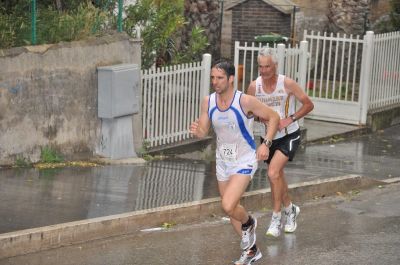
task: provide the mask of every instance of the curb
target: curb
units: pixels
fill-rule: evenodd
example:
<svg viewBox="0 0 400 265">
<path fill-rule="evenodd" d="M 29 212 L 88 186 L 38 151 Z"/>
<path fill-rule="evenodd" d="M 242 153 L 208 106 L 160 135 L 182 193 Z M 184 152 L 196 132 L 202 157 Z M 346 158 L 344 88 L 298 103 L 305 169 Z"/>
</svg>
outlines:
<svg viewBox="0 0 400 265">
<path fill-rule="evenodd" d="M 30 253 L 84 242 L 94 240 L 137 232 L 142 229 L 158 226 L 165 222 L 184 223 L 188 223 L 206 219 L 216 215 L 225 215 L 220 206 L 220 198 L 211 198 L 193 202 L 144 210 L 66 223 L 0 234 L 0 259 L 26 254 Z M 345 192 L 356 189 L 365 189 L 374 186 L 387 184 L 385 182 L 374 180 L 366 177 L 355 175 L 348 175 L 339 177 L 297 184 L 289 185 L 291 195 L 294 201 L 300 202 L 318 197 L 332 195 L 338 192 Z M 270 207 L 270 188 L 245 193 L 241 203 L 250 211 L 255 211 L 266 207 Z"/>
<path fill-rule="evenodd" d="M 314 139 L 305 141 L 305 145 L 311 145 L 335 142 L 335 139 L 342 138 L 350 138 L 352 137 L 365 135 L 371 132 L 372 130 L 368 127 L 363 126 L 365 127 L 360 127 L 353 130 L 342 132 L 327 136 Z"/>
</svg>

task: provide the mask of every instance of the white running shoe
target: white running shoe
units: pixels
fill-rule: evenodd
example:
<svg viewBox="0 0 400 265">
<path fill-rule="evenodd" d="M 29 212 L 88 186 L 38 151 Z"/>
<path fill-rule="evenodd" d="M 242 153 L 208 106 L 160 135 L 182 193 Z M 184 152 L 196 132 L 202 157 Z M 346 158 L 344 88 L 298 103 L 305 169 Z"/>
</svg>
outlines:
<svg viewBox="0 0 400 265">
<path fill-rule="evenodd" d="M 281 227 L 282 227 L 281 223 L 281 219 L 277 216 L 273 215 L 271 221 L 270 225 L 266 233 L 267 236 L 279 237 L 281 232 Z"/>
<path fill-rule="evenodd" d="M 261 259 L 262 255 L 259 249 L 258 247 L 256 252 L 250 249 L 248 250 L 244 250 L 241 255 L 240 259 L 234 262 L 235 265 L 249 265 L 258 260 Z"/>
<path fill-rule="evenodd" d="M 297 224 L 296 220 L 300 212 L 300 208 L 294 204 L 292 204 L 292 207 L 290 211 L 288 212 L 285 211 L 286 221 L 284 229 L 286 233 L 292 233 L 296 230 L 297 226 Z"/>
<path fill-rule="evenodd" d="M 243 250 L 246 250 L 250 248 L 255 244 L 256 240 L 256 235 L 257 219 L 254 217 L 252 217 L 254 221 L 253 225 L 252 225 L 245 230 L 242 230 L 242 237 L 241 241 L 240 246 Z"/>
</svg>

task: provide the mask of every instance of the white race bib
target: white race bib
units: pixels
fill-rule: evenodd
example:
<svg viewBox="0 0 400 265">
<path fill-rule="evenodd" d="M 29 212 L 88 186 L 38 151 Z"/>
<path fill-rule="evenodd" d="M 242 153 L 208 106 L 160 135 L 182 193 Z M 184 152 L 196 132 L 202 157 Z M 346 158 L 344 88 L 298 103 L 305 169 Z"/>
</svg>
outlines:
<svg viewBox="0 0 400 265">
<path fill-rule="evenodd" d="M 229 162 L 235 162 L 237 159 L 238 148 L 237 144 L 229 144 L 225 143 L 220 145 L 219 150 L 220 155 L 223 160 Z"/>
</svg>

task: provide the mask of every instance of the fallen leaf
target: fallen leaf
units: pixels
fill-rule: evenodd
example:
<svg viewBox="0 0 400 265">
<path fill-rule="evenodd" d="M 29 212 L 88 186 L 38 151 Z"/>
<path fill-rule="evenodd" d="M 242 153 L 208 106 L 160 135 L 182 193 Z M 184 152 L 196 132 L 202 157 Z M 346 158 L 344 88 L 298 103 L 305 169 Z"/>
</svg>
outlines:
<svg viewBox="0 0 400 265">
<path fill-rule="evenodd" d="M 167 229 L 172 227 L 176 225 L 177 224 L 173 223 L 164 222 L 162 225 L 162 227 Z"/>
</svg>

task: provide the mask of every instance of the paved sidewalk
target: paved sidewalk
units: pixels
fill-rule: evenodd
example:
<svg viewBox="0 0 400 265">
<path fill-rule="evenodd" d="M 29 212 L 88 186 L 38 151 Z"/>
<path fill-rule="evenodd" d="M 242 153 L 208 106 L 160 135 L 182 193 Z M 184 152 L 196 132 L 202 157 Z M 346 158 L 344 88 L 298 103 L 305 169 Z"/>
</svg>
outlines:
<svg viewBox="0 0 400 265">
<path fill-rule="evenodd" d="M 368 132 L 366 127 L 332 122 L 307 119 L 304 119 L 304 124 L 303 126 L 307 129 L 306 140 L 308 143 L 326 140 L 332 137 L 343 137 L 347 135 L 356 135 Z"/>
<path fill-rule="evenodd" d="M 338 193 L 333 196 L 309 200 L 301 204 L 301 213 L 298 220 L 298 230 L 293 234 L 284 234 L 276 239 L 264 236 L 265 228 L 270 216 L 271 211 L 258 211 L 253 214 L 258 217 L 259 225 L 257 229 L 257 244 L 263 253 L 263 259 L 253 264 L 294 265 L 369 264 L 391 265 L 400 263 L 400 235 L 399 231 L 400 227 L 400 182 L 383 186 L 376 186 L 367 190 Z M 8 259 L 0 260 L 0 265 L 45 265 L 49 264 L 68 265 L 72 264 L 99 265 L 122 265 L 145 264 L 152 265 L 165 264 L 184 265 L 229 264 L 240 255 L 239 244 L 239 237 L 233 233 L 231 226 L 226 220 L 216 217 L 205 222 L 179 225 L 169 229 L 147 232 L 138 232 L 133 234 L 40 252 Z"/>
</svg>

